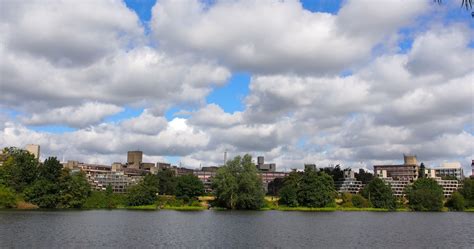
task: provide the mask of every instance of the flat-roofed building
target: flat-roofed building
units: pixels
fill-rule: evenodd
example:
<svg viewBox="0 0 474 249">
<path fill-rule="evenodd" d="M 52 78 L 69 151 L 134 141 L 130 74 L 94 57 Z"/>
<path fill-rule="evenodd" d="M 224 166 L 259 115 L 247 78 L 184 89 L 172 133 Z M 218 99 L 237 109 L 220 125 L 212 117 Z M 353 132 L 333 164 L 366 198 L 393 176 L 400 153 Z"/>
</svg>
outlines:
<svg viewBox="0 0 474 249">
<path fill-rule="evenodd" d="M 143 158 L 143 152 L 141 151 L 128 151 L 127 154 L 127 168 L 132 168 L 139 169 L 141 165 Z"/>
<path fill-rule="evenodd" d="M 257 162 L 256 166 L 259 171 L 271 172 L 275 172 L 276 170 L 276 164 L 272 163 L 265 164 L 263 156 L 258 156 L 257 158 Z"/>
<path fill-rule="evenodd" d="M 453 177 L 459 180 L 463 180 L 464 178 L 464 174 L 463 169 L 460 163 L 458 162 L 453 162 L 449 163 L 442 163 L 440 167 L 434 169 L 436 177 L 442 177 L 440 178 L 447 177 Z"/>
<path fill-rule="evenodd" d="M 40 145 L 34 144 L 28 144 L 25 146 L 25 150 L 27 150 L 30 154 L 34 155 L 34 157 L 38 160 L 39 160 L 40 154 Z"/>
<path fill-rule="evenodd" d="M 361 190 L 363 187 L 362 181 L 358 181 L 355 177 L 355 175 L 353 171 L 349 169 L 350 170 L 344 170 L 343 174 L 343 178 L 342 178 L 335 182 L 335 186 L 336 190 L 340 193 L 345 193 L 358 194 Z"/>
<path fill-rule="evenodd" d="M 410 156 L 404 155 L 404 164 L 398 165 L 374 165 L 374 172 L 382 172 L 384 169 L 386 174 L 385 178 L 389 177 L 395 180 L 408 181 L 412 182 L 418 179 L 420 166 L 417 163 L 416 156 Z"/>
</svg>

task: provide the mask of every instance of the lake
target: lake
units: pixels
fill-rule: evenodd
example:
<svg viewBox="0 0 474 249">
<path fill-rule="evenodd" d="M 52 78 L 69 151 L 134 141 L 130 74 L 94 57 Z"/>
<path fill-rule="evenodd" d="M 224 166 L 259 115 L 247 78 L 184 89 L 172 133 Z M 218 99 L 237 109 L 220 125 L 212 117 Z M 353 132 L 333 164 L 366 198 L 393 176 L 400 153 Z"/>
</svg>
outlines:
<svg viewBox="0 0 474 249">
<path fill-rule="evenodd" d="M 294 212 L 270 211 L 203 211 L 199 212 L 104 210 L 78 211 L 28 211 L 0 210 L 0 248 L 474 248 L 474 213 L 444 212 L 440 213 L 390 212 Z"/>
</svg>

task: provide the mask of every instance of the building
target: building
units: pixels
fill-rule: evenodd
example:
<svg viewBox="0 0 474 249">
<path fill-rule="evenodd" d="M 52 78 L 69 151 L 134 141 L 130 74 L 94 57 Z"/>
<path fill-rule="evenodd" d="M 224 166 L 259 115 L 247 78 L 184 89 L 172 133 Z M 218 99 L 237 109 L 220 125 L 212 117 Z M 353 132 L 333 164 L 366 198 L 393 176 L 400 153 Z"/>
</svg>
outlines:
<svg viewBox="0 0 474 249">
<path fill-rule="evenodd" d="M 143 152 L 141 151 L 128 151 L 127 154 L 127 168 L 132 168 L 139 169 L 141 165 L 143 157 Z"/>
<path fill-rule="evenodd" d="M 386 175 L 385 178 L 389 177 L 395 180 L 408 181 L 412 182 L 418 179 L 419 173 L 419 166 L 417 162 L 416 156 L 412 156 L 404 155 L 404 164 L 398 165 L 374 165 L 374 170 L 375 174 L 379 174 L 376 172 L 385 172 Z"/>
<path fill-rule="evenodd" d="M 263 172 L 258 172 L 259 175 L 262 180 L 263 186 L 266 193 L 268 190 L 268 184 L 277 178 L 283 178 L 289 175 L 289 173 L 285 172 L 278 172 L 272 171 L 274 172 L 269 172 L 261 171 Z"/>
<path fill-rule="evenodd" d="M 92 174 L 86 174 L 89 183 L 92 189 L 99 191 L 105 191 L 108 185 L 110 185 L 114 193 L 126 193 L 129 186 L 137 184 L 143 177 L 141 176 L 129 176 L 121 172 L 102 172 L 104 173 Z"/>
<path fill-rule="evenodd" d="M 35 144 L 28 144 L 25 146 L 25 150 L 26 150 L 30 153 L 34 155 L 37 160 L 39 160 L 40 154 L 40 146 Z"/>
<path fill-rule="evenodd" d="M 340 193 L 346 193 L 357 194 L 362 190 L 363 186 L 362 182 L 357 180 L 353 171 L 349 169 L 348 170 L 344 170 L 344 174 L 342 178 L 335 182 L 335 186 L 336 190 Z"/>
<path fill-rule="evenodd" d="M 387 177 L 387 173 L 386 170 L 377 170 L 375 176 L 383 180 L 388 184 L 390 184 L 393 193 L 396 197 L 400 198 L 405 196 L 405 191 L 407 186 L 408 186 L 414 183 L 406 179 L 402 180 L 396 180 L 391 177 Z M 431 178 L 435 180 L 443 189 L 443 193 L 445 198 L 449 198 L 452 194 L 454 192 L 462 186 L 459 180 L 444 180 L 440 177 L 436 177 L 436 170 L 432 169 L 426 168 L 424 173 L 426 178 Z"/>
<path fill-rule="evenodd" d="M 304 169 L 305 171 L 309 169 L 315 171 L 317 171 L 317 167 L 316 164 L 304 164 Z"/>
<path fill-rule="evenodd" d="M 207 193 L 211 193 L 212 191 L 212 178 L 216 176 L 217 170 L 208 170 L 210 169 L 204 170 L 205 167 L 204 166 L 202 170 L 196 170 L 192 173 L 199 178 L 204 185 L 205 191 Z"/>
<path fill-rule="evenodd" d="M 258 156 L 257 158 L 257 162 L 256 166 L 259 171 L 271 172 L 275 172 L 276 170 L 276 164 L 272 163 L 266 164 L 264 162 L 264 157 L 262 156 Z"/>
<path fill-rule="evenodd" d="M 440 178 L 447 177 L 451 177 L 455 178 L 459 180 L 463 180 L 464 178 L 464 174 L 463 169 L 460 163 L 458 162 L 453 162 L 451 163 L 444 163 L 439 167 L 434 169 L 436 178 L 437 177 L 442 177 Z"/>
</svg>

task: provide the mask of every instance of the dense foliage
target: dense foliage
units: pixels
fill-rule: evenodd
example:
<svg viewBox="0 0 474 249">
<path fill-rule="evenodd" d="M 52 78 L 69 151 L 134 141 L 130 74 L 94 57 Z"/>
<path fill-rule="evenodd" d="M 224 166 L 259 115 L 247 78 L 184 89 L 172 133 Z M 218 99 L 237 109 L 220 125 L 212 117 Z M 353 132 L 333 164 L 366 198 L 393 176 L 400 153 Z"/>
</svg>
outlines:
<svg viewBox="0 0 474 249">
<path fill-rule="evenodd" d="M 464 197 L 465 201 L 465 206 L 469 208 L 474 208 L 474 179 L 465 179 L 463 182 L 463 187 L 459 190 L 460 194 Z"/>
<path fill-rule="evenodd" d="M 342 205 L 343 207 L 347 207 L 366 208 L 370 206 L 370 205 L 367 199 L 365 199 L 362 195 L 358 194 L 344 193 L 341 195 L 342 201 Z"/>
<path fill-rule="evenodd" d="M 163 169 L 157 173 L 158 180 L 159 184 L 159 193 L 162 195 L 174 195 L 176 190 L 176 180 L 175 172 L 169 169 Z"/>
<path fill-rule="evenodd" d="M 157 200 L 157 196 L 159 192 L 159 180 L 157 175 L 146 175 L 143 180 L 138 183 L 138 184 L 128 188 L 127 199 L 127 204 L 130 206 L 135 206 L 148 205 L 152 204 Z"/>
<path fill-rule="evenodd" d="M 445 205 L 450 209 L 448 210 L 459 211 L 463 211 L 465 208 L 465 200 L 463 196 L 458 192 L 454 192 L 450 198 L 448 200 Z"/>
<path fill-rule="evenodd" d="M 16 196 L 14 190 L 11 189 L 5 186 L 0 184 L 0 208 L 12 208 L 16 206 Z"/>
<path fill-rule="evenodd" d="M 372 207 L 379 208 L 385 208 L 391 210 L 396 209 L 396 199 L 392 192 L 390 185 L 385 183 L 382 179 L 378 178 L 374 178 L 362 191 L 362 196 L 368 200 Z"/>
<path fill-rule="evenodd" d="M 203 194 L 204 194 L 204 186 L 200 179 L 198 177 L 191 174 L 186 174 L 188 175 L 184 175 L 177 178 L 176 191 L 176 197 L 186 199 L 186 200 L 190 199 L 194 199 L 199 196 Z"/>
<path fill-rule="evenodd" d="M 344 174 L 344 170 L 341 169 L 340 165 L 336 165 L 335 167 L 326 167 L 321 169 L 321 171 L 327 174 L 332 177 L 334 182 L 335 182 L 343 178 Z"/>
<path fill-rule="evenodd" d="M 212 182 L 215 196 L 214 204 L 220 207 L 231 209 L 258 209 L 262 207 L 264 203 L 264 193 L 261 180 L 257 173 L 257 169 L 253 163 L 250 155 L 246 155 L 243 157 L 237 156 L 232 160 L 228 161 L 226 165 L 220 168 L 217 172 Z"/>
<path fill-rule="evenodd" d="M 362 182 L 362 184 L 367 184 L 373 180 L 374 176 L 372 173 L 368 172 L 367 172 L 363 169 L 359 169 L 359 172 L 357 173 L 355 173 L 355 177 L 357 180 Z"/>
<path fill-rule="evenodd" d="M 280 191 L 280 195 L 279 204 L 291 207 L 301 206 L 308 207 L 324 207 L 334 205 L 334 198 L 335 192 L 333 178 L 324 172 L 316 172 L 310 168 L 306 168 L 304 173 L 300 174 L 296 172 L 291 173 L 288 177 L 285 178 L 285 182 L 283 187 Z"/>
<path fill-rule="evenodd" d="M 90 187 L 83 173 L 77 173 L 71 174 L 69 170 L 63 169 L 59 161 L 55 157 L 51 157 L 45 160 L 44 164 L 39 166 L 37 179 L 29 186 L 24 190 L 24 196 L 26 200 L 42 208 L 81 208 L 85 202 L 90 193 Z"/>
<path fill-rule="evenodd" d="M 409 206 L 412 210 L 419 211 L 441 211 L 443 206 L 444 197 L 443 193 L 443 189 L 434 179 L 426 178 L 420 178 L 413 183 L 413 185 L 409 186 L 407 190 L 407 198 L 409 202 Z"/>
<path fill-rule="evenodd" d="M 18 149 L 18 148 L 11 147 L 4 149 L 4 154 L 7 154 L 7 158 L 2 167 L 0 167 L 0 182 L 13 189 L 18 193 L 22 192 L 25 188 L 33 183 L 37 179 L 38 175 L 38 160 L 31 154 L 25 150 Z"/>
</svg>

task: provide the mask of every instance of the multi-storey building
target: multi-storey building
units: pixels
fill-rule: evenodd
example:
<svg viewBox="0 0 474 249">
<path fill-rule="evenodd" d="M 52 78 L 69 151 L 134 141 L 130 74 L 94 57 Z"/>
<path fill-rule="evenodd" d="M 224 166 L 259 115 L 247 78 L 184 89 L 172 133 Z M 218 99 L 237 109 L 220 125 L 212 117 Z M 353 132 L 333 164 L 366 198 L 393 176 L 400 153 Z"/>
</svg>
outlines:
<svg viewBox="0 0 474 249">
<path fill-rule="evenodd" d="M 263 156 L 258 156 L 257 158 L 257 162 L 256 166 L 259 171 L 271 172 L 275 172 L 276 170 L 276 164 L 272 163 L 265 164 Z"/>
<path fill-rule="evenodd" d="M 118 193 L 123 193 L 127 192 L 128 187 L 138 183 L 143 177 L 141 176 L 129 176 L 124 174 L 124 172 L 105 172 L 107 173 L 90 174 L 86 174 L 89 183 L 93 189 L 98 191 L 102 191 L 106 190 L 107 186 L 111 186 L 113 192 Z"/>
<path fill-rule="evenodd" d="M 404 155 L 404 164 L 398 165 L 374 165 L 374 172 L 385 171 L 387 175 L 384 177 L 389 177 L 395 180 L 408 181 L 412 182 L 418 179 L 419 170 L 419 166 L 417 163 L 416 156 L 410 156 Z"/>
<path fill-rule="evenodd" d="M 463 169 L 460 163 L 458 162 L 454 162 L 450 163 L 444 163 L 439 167 L 434 169 L 436 177 L 442 177 L 440 178 L 447 177 L 453 177 L 459 180 L 463 180 L 464 178 L 464 174 Z"/>
<path fill-rule="evenodd" d="M 342 178 L 335 182 L 335 186 L 336 190 L 340 193 L 346 193 L 357 194 L 362 190 L 363 186 L 362 182 L 357 180 L 353 171 L 349 169 L 350 170 L 344 170 L 344 174 Z"/>
</svg>

